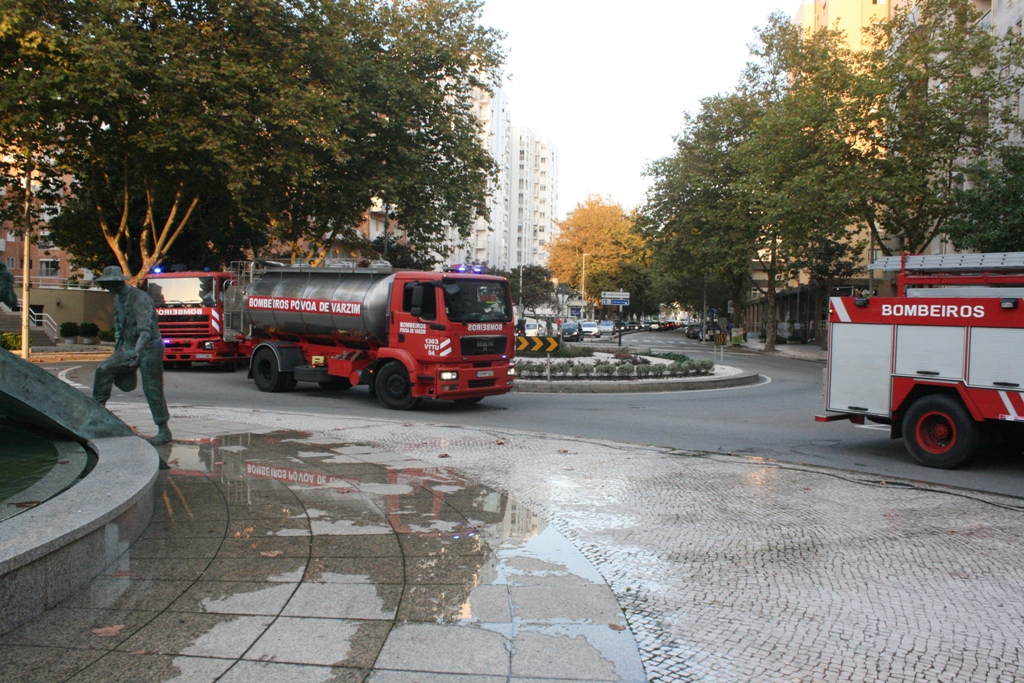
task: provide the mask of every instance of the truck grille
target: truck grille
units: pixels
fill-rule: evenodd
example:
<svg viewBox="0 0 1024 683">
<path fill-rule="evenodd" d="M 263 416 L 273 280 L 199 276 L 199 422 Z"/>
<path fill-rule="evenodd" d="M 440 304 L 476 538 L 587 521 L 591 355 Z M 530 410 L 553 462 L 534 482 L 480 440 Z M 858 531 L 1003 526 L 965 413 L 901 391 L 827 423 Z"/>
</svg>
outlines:
<svg viewBox="0 0 1024 683">
<path fill-rule="evenodd" d="M 161 316 L 159 326 L 162 336 L 177 338 L 206 338 L 211 336 L 210 330 L 209 315 L 184 315 L 182 316 Z"/>
<path fill-rule="evenodd" d="M 466 336 L 461 338 L 461 351 L 463 356 L 486 355 L 498 355 L 506 353 L 506 346 L 507 338 L 504 336 L 495 336 Z"/>
</svg>

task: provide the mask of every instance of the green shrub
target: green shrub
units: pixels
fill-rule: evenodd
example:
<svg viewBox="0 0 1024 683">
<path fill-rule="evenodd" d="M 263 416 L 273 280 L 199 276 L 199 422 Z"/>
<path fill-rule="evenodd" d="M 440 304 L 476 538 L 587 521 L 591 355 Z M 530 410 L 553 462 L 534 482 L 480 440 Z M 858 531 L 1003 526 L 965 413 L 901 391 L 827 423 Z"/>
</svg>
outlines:
<svg viewBox="0 0 1024 683">
<path fill-rule="evenodd" d="M 20 333 L 10 332 L 0 334 L 0 347 L 10 351 L 14 351 L 21 350 L 22 346 L 22 338 Z M 29 341 L 29 346 L 32 347 L 32 341 L 30 336 Z"/>
<path fill-rule="evenodd" d="M 589 368 L 592 367 L 588 364 L 579 364 L 573 366 L 571 370 L 571 374 L 575 377 L 581 377 L 589 375 Z"/>
<path fill-rule="evenodd" d="M 679 353 L 669 352 L 663 353 L 652 353 L 646 354 L 657 358 L 661 358 L 681 363 L 691 359 L 687 355 Z"/>
<path fill-rule="evenodd" d="M 597 375 L 605 377 L 609 377 L 613 375 L 616 371 L 616 366 L 613 364 L 607 363 L 605 364 L 600 364 L 595 367 L 594 371 Z"/>
<path fill-rule="evenodd" d="M 696 367 L 698 374 L 703 375 L 708 375 L 713 372 L 715 363 L 711 360 L 706 359 L 702 360 L 696 361 Z"/>
<path fill-rule="evenodd" d="M 638 379 L 648 378 L 652 372 L 652 368 L 650 364 L 637 364 L 635 367 L 635 373 Z"/>
<path fill-rule="evenodd" d="M 568 375 L 571 371 L 573 364 L 571 361 L 562 361 L 551 363 L 551 371 L 552 375 L 557 375 L 559 376 Z"/>
<path fill-rule="evenodd" d="M 663 377 L 668 369 L 668 365 L 661 363 L 656 363 L 651 366 L 650 370 L 654 377 L 658 378 Z"/>
<path fill-rule="evenodd" d="M 111 329 L 112 330 L 100 330 L 98 337 L 100 341 L 107 342 L 114 342 L 116 337 L 115 336 L 115 331 Z"/>
<path fill-rule="evenodd" d="M 683 376 L 684 374 L 683 363 L 676 361 L 669 364 L 667 369 L 668 373 L 673 376 Z"/>
<path fill-rule="evenodd" d="M 616 370 L 616 374 L 620 377 L 629 377 L 633 375 L 634 371 L 634 366 L 630 363 L 625 363 L 618 366 Z"/>
<path fill-rule="evenodd" d="M 80 328 L 78 323 L 68 321 L 70 322 L 61 322 L 59 329 L 59 335 L 63 338 L 74 338 L 78 336 L 80 332 Z"/>
<path fill-rule="evenodd" d="M 99 333 L 99 328 L 97 324 L 90 322 L 84 322 L 80 324 L 79 333 L 82 337 L 93 338 L 97 337 Z"/>
<path fill-rule="evenodd" d="M 695 362 L 691 360 L 692 361 L 687 361 L 681 364 L 682 375 L 689 377 L 697 373 L 697 366 Z"/>
</svg>

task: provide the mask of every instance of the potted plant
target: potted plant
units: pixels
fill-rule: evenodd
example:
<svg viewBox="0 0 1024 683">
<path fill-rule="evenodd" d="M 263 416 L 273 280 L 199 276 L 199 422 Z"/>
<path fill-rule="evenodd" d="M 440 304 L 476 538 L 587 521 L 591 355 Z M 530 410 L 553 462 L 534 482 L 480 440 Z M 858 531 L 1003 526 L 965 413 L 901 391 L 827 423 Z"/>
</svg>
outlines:
<svg viewBox="0 0 1024 683">
<path fill-rule="evenodd" d="M 85 322 L 79 326 L 79 333 L 82 338 L 82 344 L 96 344 L 99 331 L 99 327 L 95 323 Z"/>
<path fill-rule="evenodd" d="M 65 344 L 75 344 L 80 333 L 80 327 L 78 323 L 69 321 L 60 323 L 59 332 Z"/>
</svg>

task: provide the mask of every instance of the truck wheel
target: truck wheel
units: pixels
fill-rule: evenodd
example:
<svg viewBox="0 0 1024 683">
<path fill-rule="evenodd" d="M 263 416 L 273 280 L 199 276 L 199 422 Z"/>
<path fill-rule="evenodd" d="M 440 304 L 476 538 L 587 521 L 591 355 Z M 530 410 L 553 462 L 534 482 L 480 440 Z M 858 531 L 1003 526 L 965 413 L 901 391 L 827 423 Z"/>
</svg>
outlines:
<svg viewBox="0 0 1024 683">
<path fill-rule="evenodd" d="M 253 356 L 252 364 L 253 379 L 258 389 L 265 392 L 281 392 L 293 389 L 297 383 L 292 372 L 282 372 L 279 367 L 277 358 L 272 350 L 265 348 L 260 350 Z"/>
<path fill-rule="evenodd" d="M 419 399 L 412 396 L 412 387 L 407 370 L 401 362 L 388 362 L 378 373 L 375 384 L 375 391 L 379 400 L 385 407 L 395 410 L 410 410 L 418 404 Z"/>
<path fill-rule="evenodd" d="M 942 394 L 932 394 L 919 399 L 910 406 L 903 419 L 903 434 L 906 447 L 916 462 L 925 466 L 944 469 L 952 469 L 967 462 L 974 454 L 979 441 L 979 427 L 958 399 Z"/>
</svg>

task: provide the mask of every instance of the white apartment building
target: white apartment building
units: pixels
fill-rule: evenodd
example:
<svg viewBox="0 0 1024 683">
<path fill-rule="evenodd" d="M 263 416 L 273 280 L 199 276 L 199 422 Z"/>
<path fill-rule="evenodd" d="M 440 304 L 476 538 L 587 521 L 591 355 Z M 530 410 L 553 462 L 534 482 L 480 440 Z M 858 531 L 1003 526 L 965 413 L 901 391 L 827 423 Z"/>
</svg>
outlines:
<svg viewBox="0 0 1024 683">
<path fill-rule="evenodd" d="M 509 253 L 506 268 L 510 270 L 521 265 L 546 265 L 548 256 L 547 246 L 554 236 L 558 197 L 558 154 L 554 146 L 527 127 L 512 126 L 511 203 L 508 227 Z"/>
<path fill-rule="evenodd" d="M 448 263 L 483 263 L 502 270 L 510 270 L 521 265 L 546 265 L 548 245 L 556 228 L 558 161 L 555 147 L 526 127 L 512 126 L 508 96 L 498 88 L 491 94 L 479 88 L 473 94 L 472 106 L 481 125 L 481 142 L 498 165 L 498 174 L 490 189 L 489 198 L 490 220 L 477 219 L 467 240 L 460 240 L 454 228 L 449 229 L 448 241 L 453 247 Z"/>
</svg>

